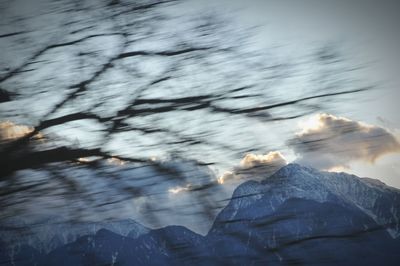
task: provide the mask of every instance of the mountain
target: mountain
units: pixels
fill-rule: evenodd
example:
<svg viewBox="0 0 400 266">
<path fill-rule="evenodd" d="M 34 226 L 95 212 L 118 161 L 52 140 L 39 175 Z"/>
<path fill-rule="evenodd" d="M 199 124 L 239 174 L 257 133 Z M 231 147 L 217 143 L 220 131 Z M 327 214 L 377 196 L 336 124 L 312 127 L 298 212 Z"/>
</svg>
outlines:
<svg viewBox="0 0 400 266">
<path fill-rule="evenodd" d="M 397 238 L 400 234 L 400 190 L 386 186 L 381 182 L 355 176 L 344 173 L 324 172 L 308 167 L 303 167 L 297 164 L 288 164 L 271 176 L 265 179 L 261 182 L 251 181 L 246 182 L 240 185 L 234 192 L 231 200 L 227 207 L 218 215 L 216 221 L 220 223 L 225 220 L 238 219 L 245 217 L 249 217 L 256 218 L 271 214 L 278 207 L 287 200 L 293 198 L 307 199 L 322 203 L 325 202 L 331 202 L 346 207 L 353 208 L 362 212 L 369 216 L 379 225 L 385 227 L 392 237 Z M 260 207 L 256 204 L 260 202 L 264 203 Z M 251 205 L 252 208 L 247 208 Z"/>
<path fill-rule="evenodd" d="M 130 219 L 116 221 L 102 222 L 78 222 L 74 223 L 62 222 L 57 222 L 58 217 L 48 217 L 34 223 L 21 221 L 9 221 L 0 227 L 0 238 L 3 243 L 4 248 L 3 252 L 6 253 L 10 260 L 14 260 L 14 255 L 20 255 L 26 252 L 27 249 L 36 254 L 46 254 L 57 248 L 73 242 L 79 238 L 88 235 L 93 235 L 102 229 L 106 229 L 116 234 L 130 238 L 136 238 L 150 231 L 148 228 Z"/>
<path fill-rule="evenodd" d="M 261 182 L 249 181 L 242 184 L 234 191 L 231 201 L 218 215 L 207 237 L 222 239 L 215 247 L 218 254 L 227 251 L 222 246 L 237 242 L 247 244 L 229 254 L 241 257 L 251 255 L 252 259 L 247 256 L 246 261 L 271 263 L 336 264 L 348 265 L 361 264 L 374 265 L 382 262 L 395 265 L 400 261 L 400 257 L 396 251 L 400 247 L 399 232 L 400 191 L 370 180 L 343 173 L 322 172 L 295 164 L 289 164 Z"/>
<path fill-rule="evenodd" d="M 48 254 L 42 261 L 42 265 L 111 265 L 115 263 L 118 265 L 177 265 L 188 264 L 196 261 L 196 256 L 201 253 L 200 248 L 203 244 L 203 237 L 181 226 L 167 226 L 167 227 L 150 231 L 148 234 L 143 235 L 136 239 L 127 238 L 103 229 L 97 232 L 95 235 L 83 237 L 72 243 L 58 249 Z"/>
<path fill-rule="evenodd" d="M 289 164 L 271 176 L 267 176 L 260 182 L 248 181 L 236 188 L 229 203 L 217 216 L 207 235 L 201 236 L 181 226 L 170 226 L 145 232 L 136 238 L 127 237 L 127 235 L 105 229 L 80 237 L 74 241 L 56 248 L 46 255 L 29 246 L 22 246 L 16 265 L 124 265 L 279 265 L 308 264 L 323 265 L 399 265 L 400 259 L 398 252 L 400 245 L 399 229 L 400 191 L 377 181 L 343 173 L 322 172 L 295 164 Z"/>
<path fill-rule="evenodd" d="M 215 254 L 222 254 L 230 258 L 238 258 L 229 262 L 233 264 L 239 259 L 245 264 L 251 262 L 265 264 L 310 264 L 325 265 L 329 264 L 344 265 L 377 265 L 385 261 L 384 265 L 395 265 L 400 261 L 397 252 L 400 243 L 394 239 L 380 226 L 369 217 L 360 211 L 329 202 L 321 203 L 313 200 L 294 198 L 290 198 L 277 207 L 271 214 L 252 219 L 244 218 L 236 218 L 220 223 L 216 222 L 208 237 L 216 240 Z M 228 248 L 233 243 L 239 243 L 243 246 L 235 249 Z"/>
<path fill-rule="evenodd" d="M 163 254 L 159 248 L 153 245 L 139 245 L 132 239 L 119 235 L 107 230 L 103 229 L 92 236 L 85 236 L 72 243 L 50 252 L 42 261 L 44 265 L 113 265 L 118 259 L 118 265 L 144 265 L 150 258 L 154 263 L 163 261 L 168 258 Z"/>
</svg>

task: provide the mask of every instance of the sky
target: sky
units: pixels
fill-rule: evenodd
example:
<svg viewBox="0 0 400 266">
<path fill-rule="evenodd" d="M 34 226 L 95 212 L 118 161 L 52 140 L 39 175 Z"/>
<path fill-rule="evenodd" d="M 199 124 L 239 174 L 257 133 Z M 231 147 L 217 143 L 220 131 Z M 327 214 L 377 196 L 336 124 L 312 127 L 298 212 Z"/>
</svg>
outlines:
<svg viewBox="0 0 400 266">
<path fill-rule="evenodd" d="M 13 100 L 0 103 L 0 135 L 2 142 L 17 138 L 29 132 L 43 120 L 55 118 L 77 112 L 95 114 L 101 118 L 114 117 L 106 122 L 90 119 L 81 119 L 41 130 L 42 148 L 62 145 L 88 148 L 99 147 L 110 154 L 125 157 L 144 158 L 171 163 L 182 162 L 183 171 L 193 172 L 186 183 L 153 181 L 159 184 L 145 193 L 150 194 L 131 205 L 124 205 L 128 212 L 138 212 L 153 196 L 155 201 L 165 200 L 168 206 L 192 201 L 181 193 L 211 180 L 224 188 L 218 199 L 226 199 L 237 185 L 249 178 L 260 179 L 258 168 L 269 174 L 287 163 L 296 162 L 323 170 L 348 172 L 359 176 L 379 179 L 388 185 L 400 188 L 400 120 L 397 101 L 400 97 L 397 4 L 389 1 L 377 4 L 371 1 L 338 3 L 331 1 L 304 1 L 253 1 L 180 1 L 161 5 L 147 12 L 125 14 L 130 5 L 120 8 L 104 8 L 102 1 L 84 1 L 75 7 L 67 1 L 56 3 L 45 0 L 34 6 L 22 0 L 10 4 L 2 1 L 0 25 L 1 37 L 0 88 L 11 93 Z M 107 135 L 107 127 L 134 98 L 151 100 L 212 96 L 218 108 L 240 111 L 249 108 L 272 105 L 308 97 L 354 90 L 359 92 L 311 99 L 253 114 L 241 115 L 192 107 L 203 102 L 197 98 L 184 108 L 166 113 L 124 117 L 123 126 L 115 134 Z M 109 190 L 107 196 L 117 197 L 119 185 L 102 181 L 93 186 L 86 178 L 84 183 L 96 192 Z M 162 52 L 183 49 L 201 47 L 208 49 L 192 54 L 165 56 Z M 62 101 L 84 81 L 87 86 L 68 101 Z M 145 55 L 121 58 L 121 52 L 146 51 Z M 170 215 L 164 223 L 179 223 L 182 217 Z M 143 100 L 136 112 L 153 105 Z M 38 183 L 46 171 L 34 170 Z M 192 161 L 208 164 L 207 168 L 196 168 Z M 135 175 L 146 175 L 147 171 L 132 170 Z M 116 163 L 110 170 L 129 167 Z M 79 169 L 71 175 L 81 176 L 86 170 Z M 208 224 L 197 230 L 204 232 Z M 99 73 L 107 64 L 112 66 Z M 160 190 L 164 195 L 154 197 Z M 161 102 L 155 107 L 165 107 Z"/>
</svg>

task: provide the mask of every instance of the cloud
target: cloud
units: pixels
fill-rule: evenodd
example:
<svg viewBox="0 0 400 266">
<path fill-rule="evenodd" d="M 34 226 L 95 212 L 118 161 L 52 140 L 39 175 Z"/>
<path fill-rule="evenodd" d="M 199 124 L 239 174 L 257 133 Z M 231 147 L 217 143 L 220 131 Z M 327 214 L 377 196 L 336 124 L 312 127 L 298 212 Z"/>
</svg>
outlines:
<svg viewBox="0 0 400 266">
<path fill-rule="evenodd" d="M 247 154 L 241 161 L 239 166 L 233 168 L 233 170 L 224 172 L 218 179 L 218 184 L 223 184 L 228 181 L 241 181 L 245 179 L 259 179 L 264 178 L 270 175 L 276 171 L 283 166 L 287 164 L 287 162 L 283 155 L 278 151 L 272 151 L 267 154 L 263 155 L 251 154 Z"/>
<path fill-rule="evenodd" d="M 224 184 L 226 181 L 236 179 L 236 176 L 234 172 L 230 171 L 226 171 L 219 177 L 218 178 L 218 183 L 220 184 Z"/>
<path fill-rule="evenodd" d="M 0 122 L 0 141 L 8 141 L 25 136 L 27 134 L 33 131 L 33 128 L 23 125 L 17 125 L 9 121 L 5 121 L 7 122 Z"/>
<path fill-rule="evenodd" d="M 337 117 L 329 114 L 319 114 L 302 123 L 302 131 L 296 134 L 296 136 L 287 143 L 291 147 L 298 156 L 297 162 L 301 164 L 309 165 L 316 168 L 327 170 L 341 168 L 348 168 L 351 161 L 365 161 L 373 164 L 378 158 L 388 153 L 396 152 L 400 152 L 400 143 L 393 134 L 386 129 L 381 127 L 366 124 L 341 117 Z"/>
<path fill-rule="evenodd" d="M 286 160 L 283 156 L 279 151 L 272 151 L 265 155 L 248 154 L 244 157 L 240 163 L 240 164 L 243 169 L 247 169 L 255 167 L 268 165 L 268 166 L 272 164 L 277 164 L 279 165 L 286 164 Z"/>
<path fill-rule="evenodd" d="M 179 186 L 172 188 L 168 189 L 168 192 L 173 194 L 177 194 L 184 191 L 189 191 L 191 187 L 191 185 L 189 184 L 184 187 L 180 186 Z"/>
</svg>

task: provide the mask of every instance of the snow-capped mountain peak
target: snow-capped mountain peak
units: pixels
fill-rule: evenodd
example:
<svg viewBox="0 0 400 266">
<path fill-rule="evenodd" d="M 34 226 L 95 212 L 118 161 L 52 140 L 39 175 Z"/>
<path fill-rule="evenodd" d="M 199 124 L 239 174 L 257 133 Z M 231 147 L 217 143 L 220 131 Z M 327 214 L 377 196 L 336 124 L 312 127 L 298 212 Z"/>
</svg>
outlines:
<svg viewBox="0 0 400 266">
<path fill-rule="evenodd" d="M 330 202 L 359 209 L 372 218 L 381 226 L 386 228 L 393 238 L 397 238 L 400 234 L 400 199 L 400 192 L 381 183 L 375 182 L 344 173 L 323 172 L 309 167 L 304 167 L 297 164 L 287 164 L 271 176 L 266 178 L 260 182 L 250 181 L 244 183 L 237 188 L 233 194 L 231 202 L 228 205 L 220 214 L 217 218 L 219 222 L 227 220 L 238 219 L 249 216 L 251 211 L 255 216 L 263 216 L 271 214 L 277 208 L 286 201 L 292 198 L 297 198 L 317 201 L 321 203 Z"/>
</svg>

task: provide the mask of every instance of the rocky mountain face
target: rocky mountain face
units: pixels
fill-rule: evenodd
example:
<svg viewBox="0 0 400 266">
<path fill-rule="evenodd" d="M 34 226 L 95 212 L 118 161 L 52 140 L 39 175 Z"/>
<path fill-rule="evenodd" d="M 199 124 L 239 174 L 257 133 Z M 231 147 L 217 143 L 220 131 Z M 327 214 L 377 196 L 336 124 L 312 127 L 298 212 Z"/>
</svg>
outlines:
<svg viewBox="0 0 400 266">
<path fill-rule="evenodd" d="M 245 182 L 236 189 L 228 205 L 221 211 L 207 235 L 201 236 L 181 226 L 170 226 L 155 230 L 143 231 L 135 237 L 128 237 L 127 230 L 120 232 L 107 228 L 82 236 L 49 252 L 44 252 L 28 244 L 19 246 L 18 252 L 14 252 L 12 262 L 9 253 L 3 252 L 4 242 L 0 246 L 0 265 L 171 265 L 267 265 L 296 264 L 337 265 L 399 265 L 400 259 L 398 252 L 400 245 L 399 231 L 400 191 L 375 181 L 342 173 L 329 173 L 293 164 L 289 164 L 261 182 L 251 181 Z"/>
</svg>

